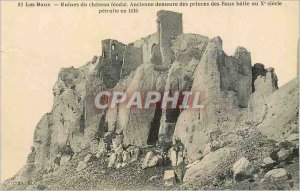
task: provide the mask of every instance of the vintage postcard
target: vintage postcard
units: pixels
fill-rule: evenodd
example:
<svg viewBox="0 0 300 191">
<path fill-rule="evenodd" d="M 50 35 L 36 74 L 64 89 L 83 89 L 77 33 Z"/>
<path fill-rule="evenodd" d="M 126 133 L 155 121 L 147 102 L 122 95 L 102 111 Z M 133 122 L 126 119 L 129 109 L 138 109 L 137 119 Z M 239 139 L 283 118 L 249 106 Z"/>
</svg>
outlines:
<svg viewBox="0 0 300 191">
<path fill-rule="evenodd" d="M 1 70 L 1 190 L 225 190 L 299 190 L 299 0 L 273 0 L 181 0 L 68 0 L 0 0 Z"/>
</svg>

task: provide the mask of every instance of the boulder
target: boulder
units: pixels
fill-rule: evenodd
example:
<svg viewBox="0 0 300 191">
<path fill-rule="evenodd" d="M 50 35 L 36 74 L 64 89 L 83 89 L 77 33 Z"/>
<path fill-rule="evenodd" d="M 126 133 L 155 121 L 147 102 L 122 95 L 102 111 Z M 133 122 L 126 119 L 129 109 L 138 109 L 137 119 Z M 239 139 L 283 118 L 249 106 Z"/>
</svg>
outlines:
<svg viewBox="0 0 300 191">
<path fill-rule="evenodd" d="M 182 144 L 180 149 L 172 148 L 169 152 L 169 158 L 178 178 L 185 170 L 176 171 L 177 167 L 183 164 L 188 160 L 190 163 L 184 176 L 184 181 L 188 182 L 197 179 L 201 181 L 211 177 L 216 177 L 216 173 L 223 169 L 222 163 L 232 162 L 225 167 L 231 167 L 235 175 L 243 174 L 249 166 L 247 158 L 241 158 L 233 165 L 236 158 L 227 161 L 232 149 L 226 147 L 225 141 L 228 145 L 233 138 L 224 138 L 227 133 L 239 137 L 235 132 L 236 128 L 244 125 L 253 127 L 269 139 L 277 140 L 286 140 L 290 143 L 284 150 L 276 151 L 279 161 L 284 161 L 291 153 L 298 154 L 299 140 L 298 130 L 299 104 L 299 80 L 296 78 L 278 89 L 277 78 L 273 68 L 266 69 L 262 64 L 255 64 L 252 68 L 250 52 L 242 47 L 238 47 L 233 56 L 228 56 L 222 49 L 223 42 L 219 36 L 211 39 L 200 35 L 192 34 L 177 34 L 168 39 L 168 44 L 164 44 L 160 28 L 158 32 L 127 46 L 114 40 L 104 40 L 102 44 L 103 55 L 95 58 L 84 66 L 77 68 L 71 67 L 61 69 L 53 89 L 54 98 L 52 111 L 44 115 L 35 129 L 33 141 L 34 150 L 29 154 L 25 169 L 20 173 L 29 177 L 33 174 L 38 174 L 47 168 L 47 160 L 54 159 L 55 168 L 68 162 L 73 154 L 89 148 L 91 153 L 84 158 L 75 169 L 80 170 L 86 168 L 87 163 L 93 160 L 94 154 L 98 158 L 109 155 L 107 167 L 125 166 L 130 162 L 138 160 L 141 154 L 139 147 L 150 145 L 167 145 L 165 151 L 169 149 L 171 140 L 178 139 Z M 199 110 L 181 109 L 162 109 L 158 104 L 142 112 L 135 108 L 128 108 L 122 103 L 117 109 L 100 111 L 95 109 L 94 98 L 99 91 L 109 89 L 124 91 L 128 95 L 136 91 L 142 92 L 153 91 L 188 91 L 201 93 L 201 102 L 205 107 Z M 142 169 L 158 165 L 166 157 L 149 150 L 143 162 Z M 167 64 L 162 61 L 165 55 L 163 46 L 168 46 L 168 52 L 172 51 L 172 59 Z M 264 166 L 273 168 L 275 161 L 272 157 L 264 160 Z M 291 149 L 290 144 L 296 144 Z M 256 157 L 261 157 L 267 155 L 263 154 Z M 233 142 L 238 144 L 241 140 Z M 165 25 L 161 23 L 160 27 Z"/>
<path fill-rule="evenodd" d="M 129 152 L 125 150 L 124 150 L 122 154 L 123 158 L 122 162 L 123 160 L 123 163 L 129 163 L 131 161 L 131 157 Z"/>
<path fill-rule="evenodd" d="M 287 173 L 285 169 L 283 168 L 277 168 L 279 169 L 274 169 L 267 172 L 265 175 L 266 178 L 275 178 L 278 179 L 276 178 L 285 179 L 287 178 Z"/>
<path fill-rule="evenodd" d="M 237 162 L 235 162 L 232 169 L 234 174 L 234 179 L 242 179 L 243 176 L 248 176 L 250 173 L 249 169 L 250 163 L 245 157 L 241 157 Z"/>
<path fill-rule="evenodd" d="M 214 174 L 216 172 L 214 171 L 222 170 L 220 166 L 221 164 L 227 160 L 233 150 L 232 148 L 222 148 L 208 154 L 201 160 L 197 160 L 191 164 L 187 165 L 186 168 L 186 172 L 183 179 L 183 182 L 189 182 L 196 181 L 196 180 L 200 182 L 204 181 L 206 178 Z"/>
<path fill-rule="evenodd" d="M 116 153 L 112 153 L 110 157 L 108 159 L 108 163 L 107 167 L 110 168 L 114 167 L 115 164 L 117 159 L 117 154 Z"/>
<path fill-rule="evenodd" d="M 115 165 L 116 169 L 118 169 L 122 167 L 122 163 L 118 163 Z"/>
<path fill-rule="evenodd" d="M 157 153 L 156 155 L 153 151 L 149 151 L 146 155 L 142 164 L 142 169 L 144 169 L 150 167 L 156 166 L 158 164 L 162 161 L 162 157 L 160 157 Z"/>
<path fill-rule="evenodd" d="M 113 149 L 114 152 L 118 154 L 122 154 L 124 150 L 123 146 L 121 143 L 119 146 Z"/>
<path fill-rule="evenodd" d="M 73 156 L 67 155 L 62 155 L 60 160 L 60 164 L 61 166 L 65 165 L 69 162 L 72 157 Z"/>
<path fill-rule="evenodd" d="M 90 152 L 95 155 L 96 155 L 98 150 L 98 146 L 99 144 L 97 140 L 92 140 L 92 142 L 90 144 Z"/>
<path fill-rule="evenodd" d="M 112 136 L 112 132 L 105 132 L 104 136 L 103 137 L 107 140 L 111 139 Z"/>
<path fill-rule="evenodd" d="M 164 179 L 163 177 L 164 181 L 164 185 L 167 186 L 172 186 L 176 184 L 175 171 L 173 170 L 166 170 L 164 173 Z"/>
<path fill-rule="evenodd" d="M 99 143 L 97 148 L 96 157 L 99 158 L 103 155 L 106 149 L 105 146 L 105 141 L 104 143 L 103 139 L 100 139 Z"/>
<path fill-rule="evenodd" d="M 297 141 L 298 143 L 299 138 L 299 134 L 297 133 L 293 133 L 287 137 L 286 140 L 292 142 Z"/>
<path fill-rule="evenodd" d="M 126 150 L 130 153 L 131 161 L 132 162 L 137 161 L 139 159 L 141 152 L 139 147 L 131 146 Z"/>
<path fill-rule="evenodd" d="M 168 156 L 171 162 L 171 164 L 173 167 L 177 166 L 181 163 L 184 162 L 184 157 L 182 151 L 176 151 L 173 147 L 171 148 L 170 148 L 168 152 Z"/>
<path fill-rule="evenodd" d="M 112 148 L 115 149 L 117 148 L 122 144 L 123 140 L 123 135 L 115 135 L 117 136 L 113 139 L 112 140 Z"/>
<path fill-rule="evenodd" d="M 87 165 L 84 161 L 80 161 L 78 164 L 77 169 L 76 167 L 76 171 L 80 171 L 86 168 L 87 166 Z"/>
<path fill-rule="evenodd" d="M 158 175 L 150 177 L 149 181 L 152 182 L 156 181 L 160 179 L 160 176 L 156 176 Z"/>
<path fill-rule="evenodd" d="M 177 155 L 176 151 L 172 148 L 168 151 L 168 156 L 171 162 L 172 167 L 173 166 L 176 166 L 177 164 Z"/>
<path fill-rule="evenodd" d="M 261 165 L 265 170 L 266 171 L 273 169 L 273 168 L 275 164 L 277 162 L 270 157 L 267 157 L 263 159 L 263 164 Z"/>
<path fill-rule="evenodd" d="M 263 159 L 263 163 L 266 165 L 271 165 L 275 163 L 277 161 L 274 161 L 271 157 L 267 157 Z"/>
<path fill-rule="evenodd" d="M 283 161 L 289 160 L 287 159 L 291 156 L 290 155 L 289 151 L 285 150 L 286 149 L 281 149 L 281 150 L 277 152 L 278 159 L 280 162 Z"/>
<path fill-rule="evenodd" d="M 123 161 L 123 152 L 119 152 L 115 154 L 117 154 L 116 164 L 117 163 L 122 163 Z"/>
<path fill-rule="evenodd" d="M 211 143 L 207 143 L 204 147 L 204 148 L 202 152 L 202 157 L 203 157 L 210 153 L 211 151 Z"/>
<path fill-rule="evenodd" d="M 96 159 L 96 157 L 90 153 L 89 153 L 85 156 L 84 161 L 86 163 L 88 163 Z"/>
</svg>

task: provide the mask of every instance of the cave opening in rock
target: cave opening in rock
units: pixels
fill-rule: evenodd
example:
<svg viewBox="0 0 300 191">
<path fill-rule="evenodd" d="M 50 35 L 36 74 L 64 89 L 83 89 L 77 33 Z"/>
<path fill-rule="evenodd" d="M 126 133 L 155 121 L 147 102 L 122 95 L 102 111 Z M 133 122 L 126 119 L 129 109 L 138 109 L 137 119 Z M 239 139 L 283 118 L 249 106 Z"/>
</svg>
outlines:
<svg viewBox="0 0 300 191">
<path fill-rule="evenodd" d="M 95 139 L 98 141 L 100 141 L 100 138 L 104 137 L 105 132 L 109 131 L 108 130 L 108 124 L 105 119 L 106 117 L 106 113 L 104 113 L 101 118 L 99 123 L 97 131 L 95 135 Z"/>
<path fill-rule="evenodd" d="M 79 126 L 79 132 L 83 134 L 84 134 L 85 126 L 85 117 L 84 112 L 85 114 L 85 109 L 84 107 L 83 113 L 80 117 Z"/>
<path fill-rule="evenodd" d="M 166 117 L 166 122 L 165 120 L 167 128 L 166 129 L 166 136 L 170 139 L 171 139 L 174 133 L 175 128 L 177 120 L 180 114 L 180 109 L 178 108 L 174 108 L 176 109 L 166 109 L 166 115 L 165 113 Z"/>
<path fill-rule="evenodd" d="M 162 114 L 161 104 L 162 103 L 158 102 L 156 104 L 155 113 L 152 122 L 151 121 L 151 126 L 149 132 L 147 142 L 148 145 L 155 145 L 157 143 L 158 139 L 159 130 L 160 126 L 160 121 Z"/>
</svg>

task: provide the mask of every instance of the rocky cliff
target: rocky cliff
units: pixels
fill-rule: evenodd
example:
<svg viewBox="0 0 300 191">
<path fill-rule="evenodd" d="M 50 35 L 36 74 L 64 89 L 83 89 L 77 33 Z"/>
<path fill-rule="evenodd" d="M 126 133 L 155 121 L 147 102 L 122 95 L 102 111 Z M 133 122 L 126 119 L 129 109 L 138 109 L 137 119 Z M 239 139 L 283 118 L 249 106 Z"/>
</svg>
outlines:
<svg viewBox="0 0 300 191">
<path fill-rule="evenodd" d="M 295 79 L 278 89 L 277 78 L 273 68 L 265 68 L 263 64 L 252 64 L 250 52 L 245 48 L 239 46 L 231 57 L 222 50 L 222 41 L 220 37 L 209 38 L 201 35 L 183 33 L 181 14 L 168 11 L 159 11 L 158 16 L 158 29 L 156 33 L 129 44 L 124 44 L 116 40 L 108 39 L 102 41 L 102 54 L 95 57 L 84 66 L 77 68 L 62 68 L 53 89 L 54 98 L 52 111 L 44 115 L 35 129 L 32 151 L 29 155 L 27 163 L 10 182 L 35 182 L 44 179 L 69 164 L 76 162 L 75 168 L 78 173 L 87 168 L 90 161 L 104 160 L 103 166 L 114 169 L 131 168 L 130 164 L 141 161 L 141 168 L 146 169 L 155 166 L 169 166 L 164 178 L 165 186 L 172 186 L 177 183 L 183 183 L 183 187 L 190 188 L 216 185 L 225 180 L 235 180 L 260 177 L 274 168 L 279 169 L 287 160 L 292 161 L 297 157 L 298 145 L 298 124 L 299 94 L 298 79 Z M 99 110 L 95 107 L 93 99 L 98 92 L 107 89 L 116 90 L 130 93 L 136 91 L 198 91 L 203 92 L 204 109 L 162 109 L 157 103 L 156 107 L 145 110 L 132 109 L 121 105 L 116 109 Z M 289 179 L 286 170 L 282 172 L 269 172 L 276 180 Z M 293 188 L 299 184 L 295 182 Z"/>
</svg>

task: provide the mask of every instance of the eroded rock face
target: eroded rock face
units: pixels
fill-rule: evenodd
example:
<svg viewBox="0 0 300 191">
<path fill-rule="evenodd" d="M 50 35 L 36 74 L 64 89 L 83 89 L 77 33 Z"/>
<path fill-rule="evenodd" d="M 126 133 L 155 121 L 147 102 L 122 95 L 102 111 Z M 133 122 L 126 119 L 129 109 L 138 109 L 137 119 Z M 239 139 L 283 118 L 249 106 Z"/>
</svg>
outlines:
<svg viewBox="0 0 300 191">
<path fill-rule="evenodd" d="M 196 180 L 200 182 L 204 182 L 212 176 L 215 171 L 216 170 L 221 167 L 221 164 L 226 161 L 232 151 L 232 149 L 228 148 L 222 148 L 205 156 L 202 160 L 198 160 L 191 164 L 187 166 L 186 172 L 183 179 L 183 182 L 188 182 Z"/>
<path fill-rule="evenodd" d="M 103 51 L 101 56 L 96 56 L 84 66 L 77 68 L 72 67 L 62 69 L 53 88 L 54 99 L 52 111 L 44 115 L 36 127 L 33 146 L 34 152 L 30 153 L 27 165 L 21 170 L 16 178 L 25 182 L 24 176 L 29 177 L 51 167 L 51 171 L 59 165 L 66 165 L 73 156 L 87 148 L 91 154 L 86 160 L 82 159 L 78 166 L 78 170 L 84 169 L 92 156 L 95 160 L 106 157 L 108 167 L 115 168 L 125 167 L 128 163 L 137 161 L 141 154 L 141 147 L 150 145 L 162 148 L 169 158 L 179 180 L 189 182 L 197 179 L 204 182 L 209 174 L 214 175 L 221 163 L 227 159 L 233 149 L 227 145 L 233 144 L 237 148 L 233 140 L 243 141 L 244 137 L 238 133 L 245 129 L 258 131 L 270 139 L 277 140 L 291 140 L 295 142 L 300 138 L 294 136 L 298 131 L 299 88 L 297 78 L 278 89 L 277 78 L 273 68 L 265 68 L 263 64 L 256 64 L 252 67 L 250 51 L 242 47 L 238 47 L 233 56 L 228 56 L 222 49 L 222 38 L 216 37 L 211 39 L 207 37 L 195 34 L 182 34 L 182 14 L 162 10 L 158 15 L 158 28 L 157 32 L 127 45 L 112 39 L 102 41 Z M 161 109 L 159 102 L 156 106 L 145 110 L 133 108 L 127 108 L 123 103 L 116 109 L 109 109 L 99 110 L 95 107 L 94 98 L 100 90 L 110 90 L 126 92 L 131 97 L 133 92 L 163 91 L 200 91 L 203 109 Z M 163 156 L 150 151 L 144 160 L 143 168 L 155 166 L 163 160 Z M 238 156 L 241 161 L 231 161 L 230 168 L 234 168 L 235 174 L 244 173 L 250 160 Z M 170 143 L 175 140 L 180 141 L 180 147 Z M 184 177 L 185 166 L 188 162 L 193 164 L 188 166 Z M 283 150 L 279 155 L 284 159 L 285 154 Z M 166 180 L 173 182 L 173 173 L 171 177 Z"/>
<path fill-rule="evenodd" d="M 208 43 L 208 38 L 203 36 L 192 34 L 182 34 L 172 41 L 172 49 L 175 54 L 175 61 L 170 68 L 168 74 L 164 91 L 173 93 L 177 91 L 181 92 L 186 91 L 190 91 L 193 83 L 194 78 L 193 78 L 195 70 L 205 50 Z M 165 139 L 160 141 L 171 142 L 173 137 L 175 127 L 178 117 L 180 113 L 180 109 L 179 108 L 175 109 L 163 109 L 162 113 L 159 136 Z"/>
<path fill-rule="evenodd" d="M 267 136 L 272 139 L 277 140 L 281 140 L 287 137 L 293 133 L 293 131 L 298 131 L 298 126 L 299 94 L 299 90 L 298 79 L 294 79 L 294 80 L 285 85 L 267 97 L 265 104 L 267 108 L 267 112 L 265 114 L 264 120 L 257 126 L 260 131 Z"/>
<path fill-rule="evenodd" d="M 205 108 L 200 110 L 191 109 L 182 111 L 176 124 L 174 136 L 180 139 L 187 149 L 188 157 L 192 160 L 196 160 L 201 158 L 205 145 L 211 141 L 210 133 L 217 131 L 228 131 L 235 126 L 234 125 L 239 115 L 238 98 L 235 92 L 231 91 L 222 91 L 220 67 L 222 63 L 223 54 L 222 47 L 222 40 L 218 37 L 217 37 L 210 40 L 202 57 L 194 73 L 194 81 L 191 90 L 193 91 L 200 91 L 202 94 L 202 102 L 205 106 Z"/>
</svg>

